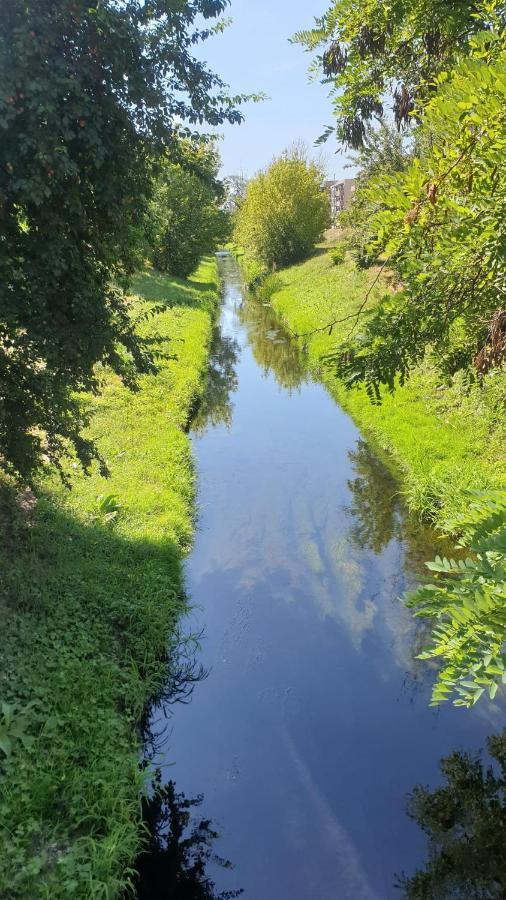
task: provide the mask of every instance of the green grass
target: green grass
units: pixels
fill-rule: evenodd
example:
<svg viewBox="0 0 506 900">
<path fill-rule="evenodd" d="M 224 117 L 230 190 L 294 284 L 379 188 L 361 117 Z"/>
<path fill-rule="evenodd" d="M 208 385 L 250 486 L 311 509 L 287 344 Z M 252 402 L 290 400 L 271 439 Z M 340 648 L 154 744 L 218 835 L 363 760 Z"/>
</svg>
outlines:
<svg viewBox="0 0 506 900">
<path fill-rule="evenodd" d="M 162 689 L 167 670 L 167 651 L 185 604 L 181 560 L 192 539 L 194 506 L 194 468 L 186 428 L 191 412 L 206 385 L 208 354 L 218 295 L 215 262 L 204 261 L 193 280 L 184 282 L 147 272 L 137 277 L 133 285 L 135 312 L 149 301 L 167 302 L 168 309 L 145 322 L 143 330 L 165 354 L 158 376 L 143 376 L 138 393 L 132 394 L 110 373 L 104 372 L 104 394 L 93 400 L 95 411 L 91 430 L 111 470 L 107 481 L 96 470 L 88 477 L 73 469 L 71 492 L 49 476 L 39 486 L 36 508 L 15 501 L 11 489 L 3 486 L 1 510 L 5 537 L 2 547 L 0 694 L 4 715 L 0 714 L 0 862 L 0 896 L 12 898 L 115 898 L 125 887 L 141 838 L 140 801 L 143 778 L 139 771 L 140 723 L 148 701 Z M 99 498 L 110 495 L 115 498 L 105 505 Z M 107 520 L 107 509 L 117 514 Z"/>
<path fill-rule="evenodd" d="M 414 373 L 406 385 L 398 388 L 393 395 L 385 393 L 382 406 L 373 406 L 362 389 L 347 391 L 331 369 L 322 365 L 321 358 L 347 336 L 352 322 L 336 325 L 331 335 L 326 331 L 304 338 L 312 366 L 341 405 L 347 409 L 363 432 L 379 447 L 387 451 L 402 474 L 403 488 L 410 509 L 425 519 L 439 524 L 459 513 L 467 502 L 463 491 L 469 488 L 485 488 L 503 486 L 506 482 L 504 397 L 506 390 L 506 372 L 497 373 L 488 378 L 483 389 L 475 387 L 467 394 L 459 380 L 450 387 L 441 384 L 429 360 Z M 303 263 L 277 273 L 276 291 L 269 290 L 272 306 L 292 331 L 303 334 L 356 311 L 376 276 L 375 271 L 357 270 L 349 258 L 341 265 L 336 265 L 321 247 L 315 256 Z M 386 288 L 384 283 L 373 287 L 369 305 L 373 305 Z"/>
</svg>

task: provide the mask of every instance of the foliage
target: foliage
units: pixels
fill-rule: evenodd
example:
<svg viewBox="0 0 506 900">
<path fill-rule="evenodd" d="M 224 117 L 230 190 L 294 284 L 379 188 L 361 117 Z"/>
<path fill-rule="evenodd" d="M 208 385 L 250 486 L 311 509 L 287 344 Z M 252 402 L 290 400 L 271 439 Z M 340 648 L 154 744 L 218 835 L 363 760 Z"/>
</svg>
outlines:
<svg viewBox="0 0 506 900">
<path fill-rule="evenodd" d="M 34 739 L 28 732 L 33 716 L 29 716 L 31 712 L 37 704 L 33 702 L 27 705 L 26 708 L 19 708 L 14 704 L 9 704 L 3 701 L 0 705 L 1 714 L 0 721 L 0 749 L 4 758 L 9 759 L 16 748 L 16 742 L 20 741 L 28 750 L 33 744 Z"/>
<path fill-rule="evenodd" d="M 106 481 L 94 465 L 90 477 L 68 465 L 72 491 L 65 490 L 57 477 L 45 478 L 37 491 L 37 502 L 29 516 L 18 501 L 16 520 L 8 503 L 10 492 L 0 493 L 2 524 L 0 611 L 2 618 L 2 651 L 0 661 L 0 734 L 11 739 L 8 758 L 0 750 L 0 895 L 16 900 L 120 897 L 131 879 L 131 868 L 142 839 L 139 796 L 146 777 L 139 773 L 140 731 L 148 701 L 166 690 L 168 648 L 176 652 L 175 624 L 186 605 L 181 560 L 193 537 L 194 469 L 186 425 L 206 386 L 208 353 L 218 298 L 215 262 L 210 259 L 190 282 L 171 279 L 149 271 L 135 277 L 131 314 L 160 359 L 158 376 L 143 376 L 134 395 L 109 371 L 103 371 L 104 392 L 91 400 L 95 411 L 91 435 L 112 470 Z M 167 688 L 172 692 L 181 681 L 171 676 Z M 140 314 L 153 307 L 159 311 L 147 319 Z"/>
<path fill-rule="evenodd" d="M 329 224 L 330 214 L 328 199 L 322 186 L 323 174 L 317 166 L 306 159 L 303 151 L 296 147 L 273 161 L 270 166 L 249 182 L 245 199 L 237 214 L 235 238 L 239 244 L 256 256 L 260 263 L 269 269 L 299 261 L 307 257 Z"/>
<path fill-rule="evenodd" d="M 506 359 L 506 317 L 503 300 L 506 289 L 506 171 L 503 163 L 506 152 L 506 51 L 499 40 L 486 33 L 475 38 L 472 58 L 462 62 L 451 75 L 440 74 L 437 92 L 425 108 L 418 138 L 418 154 L 404 173 L 386 174 L 371 178 L 363 192 L 371 204 L 380 196 L 383 205 L 367 226 L 376 234 L 368 249 L 375 255 L 383 251 L 387 263 L 394 268 L 404 289 L 387 295 L 344 347 L 337 348 L 334 357 L 338 372 L 348 384 L 364 383 L 372 399 L 379 400 L 382 383 L 393 391 L 398 375 L 401 384 L 429 347 L 445 377 L 474 366 L 481 376 Z"/>
<path fill-rule="evenodd" d="M 488 749 L 494 764 L 485 768 L 480 756 L 473 756 L 467 753 L 455 752 L 441 760 L 441 771 L 446 783 L 432 791 L 422 786 L 417 786 L 409 797 L 408 814 L 427 833 L 429 840 L 429 855 L 427 865 L 410 877 L 402 877 L 399 884 L 407 900 L 468 900 L 472 898 L 487 900 L 500 900 L 506 895 L 506 870 L 504 848 L 506 837 L 506 731 L 488 739 Z"/>
<path fill-rule="evenodd" d="M 231 900 L 241 895 L 243 890 L 224 891 L 217 894 L 215 885 L 206 870 L 209 863 L 224 869 L 233 869 L 232 863 L 214 854 L 212 847 L 219 836 L 210 820 L 192 815 L 204 803 L 202 794 L 189 800 L 184 794 L 176 792 L 174 781 L 162 785 L 161 770 L 155 772 L 152 796 L 143 800 L 143 816 L 150 833 L 150 842 L 138 859 L 139 879 L 136 895 L 140 900 L 166 900 L 170 897 L 177 897 L 181 900 Z"/>
<path fill-rule="evenodd" d="M 386 3 L 381 0 L 333 0 L 327 12 L 316 20 L 313 30 L 299 32 L 293 39 L 311 51 L 319 50 L 314 67 L 322 76 L 325 83 L 331 83 L 338 138 L 343 143 L 356 149 L 365 140 L 368 123 L 375 118 L 393 116 L 398 126 L 406 125 L 415 107 L 430 96 L 436 75 L 452 65 L 461 49 L 466 49 L 469 38 L 481 30 L 504 24 L 506 17 L 505 0 L 446 0 L 396 0 Z M 334 126 L 328 126 L 322 141 L 333 132 Z"/>
<path fill-rule="evenodd" d="M 432 694 L 432 705 L 437 705 L 446 700 L 455 691 L 459 696 L 453 703 L 458 706 L 473 706 L 487 690 L 491 699 L 495 698 L 499 685 L 506 684 L 506 490 L 489 494 L 477 492 L 469 496 L 468 511 L 457 519 L 447 524 L 448 530 L 462 534 L 458 547 L 469 554 L 467 558 L 449 559 L 437 557 L 435 561 L 426 565 L 436 574 L 435 583 L 423 586 L 408 597 L 408 605 L 416 609 L 416 616 L 429 617 L 437 621 L 431 636 L 431 646 L 419 657 L 423 659 L 435 658 L 444 660 L 444 666 L 440 673 Z"/>
<path fill-rule="evenodd" d="M 151 207 L 152 220 L 150 226 L 154 265 L 161 271 L 180 277 L 187 277 L 194 271 L 203 255 L 215 250 L 220 244 L 224 244 L 230 235 L 230 215 L 222 209 L 223 185 L 217 180 L 220 163 L 215 147 L 204 144 L 187 147 L 190 160 L 177 164 L 166 163 L 157 179 L 155 192 Z M 191 156 L 193 165 L 189 167 Z"/>
<path fill-rule="evenodd" d="M 376 128 L 368 127 L 361 147 L 352 158 L 352 162 L 359 170 L 355 182 L 355 189 L 352 205 L 339 215 L 339 224 L 346 229 L 348 244 L 357 265 L 363 267 L 373 264 L 377 258 L 377 253 L 371 252 L 369 246 L 376 236 L 375 225 L 375 215 L 388 203 L 388 194 L 384 194 L 379 184 L 387 173 L 395 178 L 406 169 L 414 148 L 409 149 L 404 138 L 393 125 L 382 120 Z"/>
<path fill-rule="evenodd" d="M 346 245 L 341 242 L 336 245 L 329 250 L 329 255 L 334 265 L 341 265 L 345 261 L 346 255 Z"/>
<path fill-rule="evenodd" d="M 91 0 L 83 5 L 72 0 L 4 0 L 0 20 L 0 132 L 0 457 L 3 467 L 28 479 L 42 456 L 56 462 L 73 444 L 82 462 L 87 465 L 96 452 L 91 441 L 80 434 L 89 412 L 79 393 L 98 390 L 95 362 L 105 361 L 131 386 L 138 372 L 153 372 L 154 361 L 149 349 L 137 336 L 119 285 L 138 265 L 138 246 L 150 190 L 152 161 L 162 150 L 177 157 L 179 136 L 194 124 L 240 121 L 236 98 L 229 98 L 223 82 L 193 55 L 195 46 L 223 26 L 208 24 L 225 10 L 228 0 L 151 0 Z"/>
</svg>

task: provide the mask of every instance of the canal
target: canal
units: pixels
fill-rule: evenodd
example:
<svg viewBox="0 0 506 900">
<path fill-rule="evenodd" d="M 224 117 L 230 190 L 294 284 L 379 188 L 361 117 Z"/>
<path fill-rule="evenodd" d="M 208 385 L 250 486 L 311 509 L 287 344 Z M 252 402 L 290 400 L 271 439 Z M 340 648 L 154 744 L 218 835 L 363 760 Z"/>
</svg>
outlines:
<svg viewBox="0 0 506 900">
<path fill-rule="evenodd" d="M 200 798 L 189 810 L 218 837 L 204 857 L 209 885 L 216 883 L 216 894 L 151 888 L 143 896 L 204 897 L 241 889 L 249 900 L 388 900 L 402 895 L 394 885 L 400 873 L 412 873 L 426 857 L 426 838 L 406 813 L 406 796 L 416 784 L 438 784 L 440 757 L 454 750 L 478 750 L 501 724 L 502 711 L 487 701 L 470 711 L 428 708 L 434 669 L 414 659 L 424 641 L 424 628 L 398 600 L 434 552 L 433 537 L 405 515 L 396 482 L 348 416 L 307 372 L 304 358 L 276 322 L 271 308 L 243 292 L 238 264 L 230 257 L 220 260 L 224 299 L 214 344 L 209 392 L 193 424 L 193 442 L 199 481 L 197 536 L 185 573 L 192 609 L 187 628 L 202 635 L 199 659 L 209 674 L 195 688 L 190 703 L 154 709 L 152 724 L 163 780 L 173 779 L 179 797 Z"/>
</svg>

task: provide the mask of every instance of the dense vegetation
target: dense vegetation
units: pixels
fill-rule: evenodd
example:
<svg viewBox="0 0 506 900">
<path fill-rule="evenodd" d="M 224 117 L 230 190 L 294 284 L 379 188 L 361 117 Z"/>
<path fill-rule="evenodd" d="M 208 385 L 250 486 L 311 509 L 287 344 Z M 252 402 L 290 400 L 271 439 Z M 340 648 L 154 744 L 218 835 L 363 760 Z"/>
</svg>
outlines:
<svg viewBox="0 0 506 900">
<path fill-rule="evenodd" d="M 467 54 L 469 42 L 473 35 L 505 26 L 506 8 L 503 0 L 397 0 L 387 3 L 377 0 L 333 0 L 326 13 L 315 20 L 315 27 L 298 33 L 293 39 L 312 51 L 319 51 L 313 68 L 332 86 L 333 109 L 337 122 L 337 134 L 342 143 L 355 149 L 363 144 L 369 123 L 384 115 L 394 119 L 399 127 L 406 127 L 423 104 L 432 94 L 438 75 L 452 67 L 462 52 Z M 336 127 L 331 124 L 322 138 L 328 136 Z"/>
<path fill-rule="evenodd" d="M 133 385 L 138 374 L 154 371 L 154 355 L 135 329 L 120 285 L 139 264 L 139 242 L 151 192 L 153 165 L 162 153 L 178 162 L 182 137 L 192 125 L 240 121 L 236 98 L 231 100 L 222 81 L 195 56 L 195 46 L 222 26 L 209 23 L 225 9 L 228 0 L 152 0 L 93 0 L 83 5 L 70 0 L 4 0 L 0 22 L 0 125 L 2 137 L 0 145 L 0 463 L 4 469 L 29 479 L 43 458 L 57 463 L 73 447 L 86 466 L 97 453 L 92 441 L 81 434 L 89 413 L 80 393 L 98 390 L 95 363 L 106 362 L 128 384 Z"/>
<path fill-rule="evenodd" d="M 369 253 L 376 259 L 382 254 L 396 272 L 401 288 L 387 296 L 335 357 L 340 374 L 349 382 L 362 381 L 379 397 L 382 383 L 394 388 L 396 377 L 404 378 L 429 350 L 440 371 L 449 378 L 461 369 L 476 379 L 501 366 L 506 357 L 506 314 L 502 306 L 506 287 L 506 232 L 504 224 L 506 185 L 503 162 L 506 154 L 506 119 L 503 112 L 506 96 L 506 48 L 482 37 L 475 42 L 472 58 L 459 64 L 450 76 L 445 76 L 424 112 L 423 121 L 417 134 L 418 152 L 403 172 L 385 169 L 369 178 L 361 196 L 381 198 L 380 209 L 368 217 Z"/>
<path fill-rule="evenodd" d="M 148 700 L 172 688 L 167 679 L 167 654 L 172 646 L 171 665 L 177 665 L 177 621 L 185 605 L 180 557 L 192 539 L 194 479 L 189 440 L 183 429 L 205 387 L 213 317 L 217 302 L 215 261 L 208 262 L 189 283 L 169 279 L 150 270 L 135 278 L 130 313 L 134 319 L 149 309 L 158 311 L 135 327 L 159 352 L 159 374 L 142 376 L 134 396 L 111 370 L 102 370 L 102 395 L 91 400 L 95 414 L 89 435 L 112 470 L 105 480 L 96 465 L 88 478 L 69 466 L 73 490 L 68 492 L 54 476 L 39 483 L 38 498 L 26 493 L 15 502 L 8 490 L 2 492 L 2 520 L 6 536 L 2 546 L 0 698 L 0 894 L 11 898 L 116 897 L 128 880 L 141 837 L 139 796 L 144 776 L 139 770 L 140 727 Z"/>
<path fill-rule="evenodd" d="M 269 167 L 249 182 L 244 201 L 240 204 L 236 218 L 235 239 L 243 246 L 268 270 L 279 266 L 291 264 L 307 257 L 330 223 L 328 199 L 322 187 L 323 175 L 319 167 L 307 160 L 303 151 L 296 147 L 273 161 Z"/>
<path fill-rule="evenodd" d="M 336 0 L 315 31 L 298 37 L 310 47 L 325 47 L 318 63 L 335 83 L 338 132 L 344 141 L 361 149 L 362 172 L 351 217 L 356 255 L 364 261 L 380 260 L 397 274 L 398 289 L 385 295 L 369 316 L 366 304 L 351 338 L 336 348 L 335 361 L 338 373 L 348 383 L 364 383 L 371 397 L 379 401 L 384 384 L 391 390 L 430 352 L 437 366 L 448 378 L 463 370 L 469 378 L 480 377 L 503 363 L 506 355 L 506 320 L 502 300 L 505 291 L 504 160 L 506 141 L 504 110 L 505 79 L 504 4 L 498 0 L 473 4 L 434 4 L 417 0 L 404 0 L 390 7 L 380 3 L 354 4 Z M 377 130 L 367 127 L 373 115 L 382 115 L 381 92 L 392 90 L 397 125 L 409 131 L 410 141 L 404 145 L 384 124 Z"/>
<path fill-rule="evenodd" d="M 446 527 L 453 532 L 462 534 L 457 548 L 462 552 L 457 560 L 438 557 L 427 565 L 435 575 L 435 583 L 422 587 L 410 597 L 409 604 L 415 608 L 419 616 L 430 617 L 436 620 L 430 647 L 420 657 L 443 659 L 445 666 L 440 672 L 433 693 L 432 705 L 438 705 L 456 691 L 455 705 L 473 706 L 487 690 L 491 699 L 495 698 L 499 686 L 506 683 L 506 669 L 503 649 L 506 643 L 506 489 L 490 494 L 475 493 L 468 496 L 468 510 L 454 521 L 446 521 Z M 464 559 L 462 551 L 468 554 Z"/>
<path fill-rule="evenodd" d="M 224 200 L 224 188 L 218 178 L 220 160 L 215 145 L 204 142 L 203 144 L 185 144 L 184 164 L 166 162 L 156 180 L 153 199 L 151 204 L 148 231 L 154 265 L 161 271 L 185 278 L 194 271 L 203 254 L 210 252 L 226 242 L 230 236 L 230 216 L 222 207 Z"/>
</svg>

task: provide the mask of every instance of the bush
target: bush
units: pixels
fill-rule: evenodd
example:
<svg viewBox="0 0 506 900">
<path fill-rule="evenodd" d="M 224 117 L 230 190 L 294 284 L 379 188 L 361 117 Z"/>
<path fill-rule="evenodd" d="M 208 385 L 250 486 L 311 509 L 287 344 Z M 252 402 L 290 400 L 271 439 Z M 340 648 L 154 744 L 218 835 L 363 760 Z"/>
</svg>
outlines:
<svg viewBox="0 0 506 900">
<path fill-rule="evenodd" d="M 346 254 L 346 247 L 344 243 L 339 243 L 329 251 L 329 255 L 334 265 L 340 265 L 345 262 Z"/>
<path fill-rule="evenodd" d="M 323 174 L 315 164 L 309 162 L 298 148 L 282 155 L 249 183 L 245 200 L 238 212 L 235 235 L 237 242 L 247 248 L 266 268 L 270 269 L 300 261 L 308 256 L 330 223 L 330 210 L 327 196 L 322 186 Z"/>
</svg>

